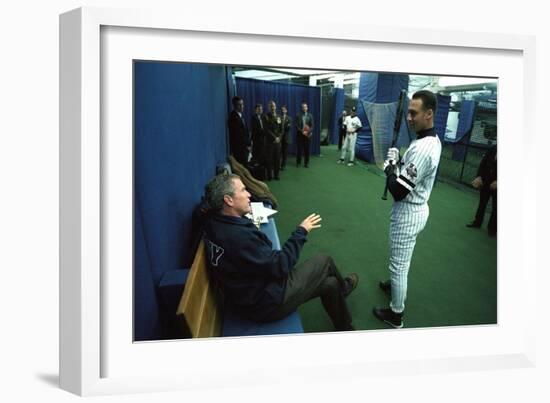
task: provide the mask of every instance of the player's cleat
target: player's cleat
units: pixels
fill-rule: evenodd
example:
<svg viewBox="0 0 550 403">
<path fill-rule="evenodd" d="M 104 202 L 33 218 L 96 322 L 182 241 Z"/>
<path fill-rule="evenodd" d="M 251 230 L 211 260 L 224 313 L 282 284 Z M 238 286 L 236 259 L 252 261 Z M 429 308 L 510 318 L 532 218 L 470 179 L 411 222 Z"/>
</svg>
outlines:
<svg viewBox="0 0 550 403">
<path fill-rule="evenodd" d="M 379 282 L 379 286 L 382 291 L 391 299 L 391 280 L 385 280 L 387 281 L 383 281 Z"/>
<path fill-rule="evenodd" d="M 480 228 L 481 226 L 481 224 L 474 222 L 476 221 L 471 221 L 473 222 L 466 224 L 466 227 L 471 228 Z"/>
<path fill-rule="evenodd" d="M 336 162 L 339 164 L 345 163 L 344 162 L 344 160 L 343 159 L 340 159 Z"/>
<path fill-rule="evenodd" d="M 374 307 L 373 310 L 373 314 L 379 319 L 387 324 L 388 324 L 394 328 L 403 328 L 403 313 L 396 313 L 391 310 L 391 308 L 382 308 Z"/>
<path fill-rule="evenodd" d="M 353 290 L 357 287 L 359 281 L 359 277 L 357 273 L 352 273 L 344 279 L 345 283 L 346 283 L 346 287 L 344 291 L 344 296 L 346 297 L 350 295 Z"/>
<path fill-rule="evenodd" d="M 346 165 L 349 167 L 354 165 L 354 163 L 352 162 L 350 162 Z"/>
</svg>

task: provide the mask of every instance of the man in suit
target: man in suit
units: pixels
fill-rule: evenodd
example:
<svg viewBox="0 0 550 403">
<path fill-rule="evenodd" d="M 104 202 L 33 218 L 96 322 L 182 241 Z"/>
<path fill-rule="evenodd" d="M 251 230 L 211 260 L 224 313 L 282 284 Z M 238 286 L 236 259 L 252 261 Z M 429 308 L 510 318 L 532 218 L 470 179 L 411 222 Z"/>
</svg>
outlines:
<svg viewBox="0 0 550 403">
<path fill-rule="evenodd" d="M 229 134 L 230 152 L 240 164 L 245 165 L 248 163 L 248 157 L 251 150 L 251 141 L 248 129 L 243 116 L 244 102 L 242 98 L 236 96 L 232 98 L 233 110 L 229 115 L 228 124 Z"/>
<path fill-rule="evenodd" d="M 338 120 L 339 139 L 338 146 L 338 150 L 341 150 L 342 148 L 343 141 L 345 137 L 346 133 L 346 127 L 345 122 L 344 124 L 347 115 L 347 111 L 343 110 L 339 119 Z"/>
<path fill-rule="evenodd" d="M 269 111 L 264 117 L 265 137 L 265 158 L 267 173 L 267 180 L 269 181 L 273 178 L 279 181 L 279 174 L 281 154 L 281 144 L 283 132 L 283 126 L 281 116 L 278 115 L 276 109 L 276 103 L 272 100 L 268 103 Z"/>
<path fill-rule="evenodd" d="M 480 228 L 483 222 L 485 212 L 489 199 L 492 199 L 492 209 L 490 218 L 488 224 L 488 234 L 492 237 L 496 237 L 497 227 L 497 146 L 493 145 L 487 152 L 482 159 L 479 166 L 476 178 L 472 181 L 472 186 L 480 191 L 480 198 L 478 207 L 475 218 L 471 223 L 467 224 L 467 227 L 474 228 Z"/>
<path fill-rule="evenodd" d="M 306 102 L 302 102 L 301 107 L 301 112 L 296 116 L 295 125 L 297 133 L 297 166 L 301 166 L 302 155 L 304 155 L 304 165 L 307 169 L 309 162 L 310 144 L 313 131 L 314 128 L 313 117 L 308 111 L 308 105 Z"/>
<path fill-rule="evenodd" d="M 251 120 L 252 144 L 252 154 L 253 160 L 257 163 L 261 165 L 265 165 L 264 156 L 265 139 L 265 135 L 263 117 L 263 108 L 262 104 L 255 104 L 255 112 Z"/>
<path fill-rule="evenodd" d="M 292 121 L 288 114 L 288 110 L 286 105 L 282 105 L 281 108 L 282 117 L 283 133 L 281 145 L 281 152 L 282 160 L 280 169 L 284 171 L 286 164 L 288 149 L 288 145 L 292 144 L 291 129 L 292 125 Z"/>
</svg>

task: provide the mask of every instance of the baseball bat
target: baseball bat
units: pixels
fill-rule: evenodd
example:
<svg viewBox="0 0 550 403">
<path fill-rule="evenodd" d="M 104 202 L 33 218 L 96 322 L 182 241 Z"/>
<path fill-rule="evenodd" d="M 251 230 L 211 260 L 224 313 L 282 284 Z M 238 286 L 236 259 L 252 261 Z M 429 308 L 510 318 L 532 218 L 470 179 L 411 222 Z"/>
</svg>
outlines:
<svg viewBox="0 0 550 403">
<path fill-rule="evenodd" d="M 390 147 L 391 148 L 395 147 L 399 134 L 402 118 L 407 91 L 403 89 L 400 93 L 399 98 L 396 114 L 394 125 L 392 140 Z M 387 200 L 388 184 L 388 177 L 386 177 L 385 188 L 382 197 L 383 200 Z"/>
</svg>

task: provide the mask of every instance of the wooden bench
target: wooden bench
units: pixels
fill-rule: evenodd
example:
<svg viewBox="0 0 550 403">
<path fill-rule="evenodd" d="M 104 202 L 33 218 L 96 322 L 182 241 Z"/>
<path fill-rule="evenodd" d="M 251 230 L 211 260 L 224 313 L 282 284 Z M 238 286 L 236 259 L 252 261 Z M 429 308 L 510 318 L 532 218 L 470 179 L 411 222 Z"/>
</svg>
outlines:
<svg viewBox="0 0 550 403">
<path fill-rule="evenodd" d="M 206 258 L 206 250 L 204 242 L 201 240 L 193 261 L 177 311 L 178 320 L 186 336 L 195 338 L 220 336 L 222 324 L 222 312 L 218 304 L 216 292 L 209 282 L 208 268 Z"/>
</svg>

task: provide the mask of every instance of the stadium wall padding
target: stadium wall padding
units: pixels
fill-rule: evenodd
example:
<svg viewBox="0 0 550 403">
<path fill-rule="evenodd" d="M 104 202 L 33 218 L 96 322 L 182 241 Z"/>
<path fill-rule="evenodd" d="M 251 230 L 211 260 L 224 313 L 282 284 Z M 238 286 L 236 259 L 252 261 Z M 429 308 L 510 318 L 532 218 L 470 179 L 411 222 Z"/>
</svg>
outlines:
<svg viewBox="0 0 550 403">
<path fill-rule="evenodd" d="M 135 340 L 162 339 L 167 330 L 159 325 L 158 317 L 164 316 L 155 291 L 164 272 L 190 266 L 194 253 L 190 248 L 192 213 L 204 192 L 204 186 L 215 173 L 215 166 L 227 160 L 228 80 L 225 67 L 193 64 L 137 61 L 134 65 L 134 206 L 136 210 L 135 231 L 134 255 L 135 261 L 134 308 Z"/>
<path fill-rule="evenodd" d="M 264 113 L 268 113 L 268 102 L 273 99 L 277 106 L 277 112 L 280 113 L 280 106 L 286 105 L 294 127 L 295 117 L 301 109 L 301 104 L 304 100 L 308 105 L 308 110 L 313 116 L 315 123 L 311 144 L 310 155 L 320 155 L 321 101 L 321 93 L 319 87 L 243 78 L 236 77 L 236 92 L 239 97 L 243 98 L 244 102 L 244 110 L 243 115 L 249 127 L 256 103 L 262 103 Z M 289 147 L 289 154 L 296 154 L 296 132 L 293 127 L 291 131 L 292 143 Z"/>
</svg>

